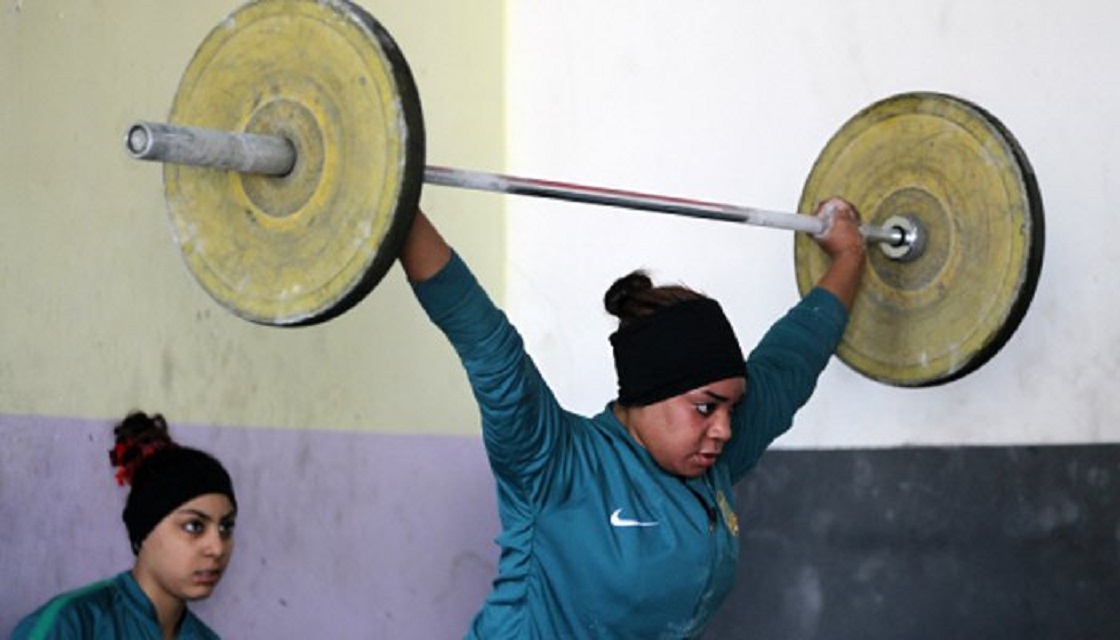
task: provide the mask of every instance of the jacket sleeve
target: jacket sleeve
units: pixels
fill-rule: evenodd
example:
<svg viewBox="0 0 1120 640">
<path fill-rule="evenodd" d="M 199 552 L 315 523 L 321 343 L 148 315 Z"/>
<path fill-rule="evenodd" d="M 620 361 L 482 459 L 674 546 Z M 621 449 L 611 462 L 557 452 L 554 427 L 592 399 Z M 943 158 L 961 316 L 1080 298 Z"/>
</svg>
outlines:
<svg viewBox="0 0 1120 640">
<path fill-rule="evenodd" d="M 433 323 L 447 336 L 463 364 L 480 411 L 484 443 L 495 475 L 522 495 L 528 497 L 539 487 L 550 457 L 563 446 L 570 434 L 563 428 L 562 411 L 524 347 L 522 338 L 501 310 L 496 307 L 458 255 L 453 253 L 450 262 L 431 279 L 413 285 L 417 298 Z"/>
<path fill-rule="evenodd" d="M 817 380 L 840 342 L 848 321 L 848 311 L 832 293 L 820 288 L 814 288 L 796 305 L 770 328 L 747 358 L 747 391 L 733 418 L 732 439 L 724 455 L 730 466 L 732 482 L 737 482 L 754 466 L 768 446 L 791 426 L 795 414 L 809 399 L 815 388 Z"/>
</svg>

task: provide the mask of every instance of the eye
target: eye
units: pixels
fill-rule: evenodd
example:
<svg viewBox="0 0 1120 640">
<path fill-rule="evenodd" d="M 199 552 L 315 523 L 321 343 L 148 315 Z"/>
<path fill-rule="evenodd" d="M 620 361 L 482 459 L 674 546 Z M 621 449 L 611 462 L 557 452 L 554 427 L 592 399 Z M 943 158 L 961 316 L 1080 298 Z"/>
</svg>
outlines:
<svg viewBox="0 0 1120 640">
<path fill-rule="evenodd" d="M 219 525 L 219 533 L 221 537 L 227 539 L 232 537 L 235 527 L 235 521 L 231 520 L 224 520 Z"/>
<path fill-rule="evenodd" d="M 193 519 L 183 523 L 182 529 L 189 534 L 194 535 L 199 535 L 203 533 L 205 529 L 205 523 L 198 519 Z"/>
<path fill-rule="evenodd" d="M 703 402 L 701 403 L 694 403 L 694 406 L 698 413 L 706 417 L 714 413 L 718 406 L 718 404 L 713 402 Z"/>
</svg>

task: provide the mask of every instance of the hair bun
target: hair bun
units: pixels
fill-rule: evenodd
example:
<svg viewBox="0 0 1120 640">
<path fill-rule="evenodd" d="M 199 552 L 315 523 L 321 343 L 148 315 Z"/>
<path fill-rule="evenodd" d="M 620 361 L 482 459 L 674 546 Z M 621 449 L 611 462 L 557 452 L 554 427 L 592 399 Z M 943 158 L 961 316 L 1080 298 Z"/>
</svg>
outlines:
<svg viewBox="0 0 1120 640">
<path fill-rule="evenodd" d="M 116 440 L 114 448 L 109 451 L 110 462 L 117 469 L 116 478 L 119 485 L 130 484 L 137 469 L 144 460 L 157 451 L 176 446 L 169 434 L 167 424 L 162 415 L 158 414 L 148 415 L 139 411 L 131 413 L 114 428 Z"/>
<path fill-rule="evenodd" d="M 636 270 L 618 279 L 613 283 L 604 296 L 604 305 L 608 313 L 621 318 L 635 294 L 652 289 L 652 282 L 645 270 Z"/>
</svg>

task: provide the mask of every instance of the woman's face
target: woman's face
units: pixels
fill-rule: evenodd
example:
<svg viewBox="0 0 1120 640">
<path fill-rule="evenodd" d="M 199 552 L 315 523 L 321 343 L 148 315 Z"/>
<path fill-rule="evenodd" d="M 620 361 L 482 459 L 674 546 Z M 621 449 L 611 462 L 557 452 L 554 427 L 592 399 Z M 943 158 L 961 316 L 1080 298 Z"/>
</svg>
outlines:
<svg viewBox="0 0 1120 640">
<path fill-rule="evenodd" d="M 210 595 L 223 575 L 231 556 L 234 545 L 233 532 L 236 513 L 232 502 L 225 494 L 204 494 L 181 505 L 165 517 L 143 541 L 133 570 L 137 581 L 156 606 L 201 599 Z"/>
<path fill-rule="evenodd" d="M 724 445 L 731 438 L 731 412 L 745 394 L 745 377 L 733 377 L 720 380 L 668 399 L 645 406 L 620 408 L 620 418 L 630 433 L 666 471 L 684 477 L 697 477 L 706 472 L 716 461 Z"/>
</svg>

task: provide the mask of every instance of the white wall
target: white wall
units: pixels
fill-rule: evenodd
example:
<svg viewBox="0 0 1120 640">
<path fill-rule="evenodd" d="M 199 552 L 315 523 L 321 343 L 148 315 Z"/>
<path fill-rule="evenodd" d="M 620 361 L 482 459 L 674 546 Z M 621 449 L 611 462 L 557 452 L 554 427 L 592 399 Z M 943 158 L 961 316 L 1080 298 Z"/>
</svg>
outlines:
<svg viewBox="0 0 1120 640">
<path fill-rule="evenodd" d="M 835 359 L 794 430 L 778 443 L 790 447 L 937 444 L 1113 442 L 1120 440 L 1120 404 L 1112 398 L 1120 357 L 1113 265 L 1113 229 L 1120 186 L 1113 181 L 1120 95 L 1112 76 L 1120 61 L 1115 39 L 1120 4 L 1100 1 L 991 0 L 983 2 L 881 0 L 758 2 L 707 2 L 559 0 L 508 4 L 508 173 L 789 211 L 795 211 L 804 181 L 822 147 L 844 122 L 865 106 L 898 92 L 928 90 L 953 94 L 984 106 L 1007 126 L 1025 150 L 1036 172 L 1046 217 L 1045 259 L 1035 298 L 1016 334 L 993 360 L 958 382 L 914 391 L 872 382 Z M 615 387 L 607 336 L 613 325 L 601 307 L 600 296 L 613 279 L 638 266 L 650 267 L 657 279 L 684 281 L 722 300 L 746 348 L 797 298 L 791 232 L 527 198 L 509 199 L 508 309 L 561 400 L 580 412 L 598 411 Z"/>
</svg>

